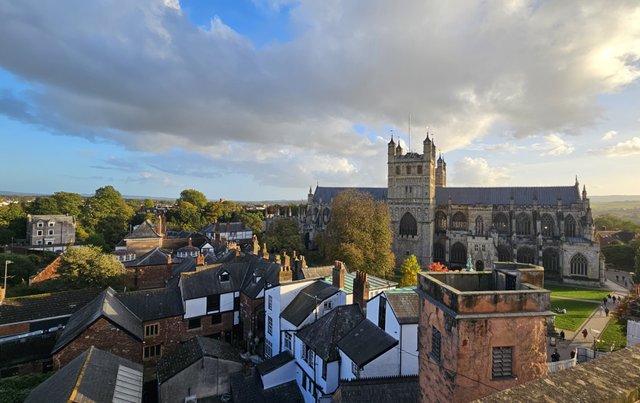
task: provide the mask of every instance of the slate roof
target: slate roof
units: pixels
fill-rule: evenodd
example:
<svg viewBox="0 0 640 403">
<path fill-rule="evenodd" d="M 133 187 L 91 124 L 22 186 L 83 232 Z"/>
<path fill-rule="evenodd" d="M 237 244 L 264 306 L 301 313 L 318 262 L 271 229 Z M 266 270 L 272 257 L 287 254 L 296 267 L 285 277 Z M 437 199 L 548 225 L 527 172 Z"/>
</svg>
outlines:
<svg viewBox="0 0 640 403">
<path fill-rule="evenodd" d="M 254 375 L 246 377 L 241 373 L 230 376 L 232 397 L 234 402 L 267 403 L 305 403 L 300 390 L 295 380 L 264 390 L 260 384 L 259 377 Z"/>
<path fill-rule="evenodd" d="M 85 305 L 71 316 L 52 351 L 54 354 L 76 338 L 86 329 L 101 317 L 108 319 L 141 341 L 143 337 L 142 324 L 139 318 L 132 313 L 115 295 L 115 292 L 110 286 L 90 302 Z"/>
<path fill-rule="evenodd" d="M 385 289 L 396 287 L 398 283 L 371 275 L 367 275 L 367 280 L 369 283 L 370 291 Z M 353 283 L 356 276 L 356 272 L 349 273 L 345 273 L 343 291 L 348 294 L 353 294 Z M 324 280 L 332 284 L 332 276 L 327 276 Z"/>
<path fill-rule="evenodd" d="M 117 298 L 132 312 L 141 320 L 145 322 L 147 321 L 184 315 L 184 311 L 181 298 L 180 289 L 176 287 L 152 289 L 125 293 L 118 293 Z"/>
<path fill-rule="evenodd" d="M 34 403 L 47 402 L 53 403 L 73 401 L 78 402 L 141 402 L 143 381 L 142 376 L 143 366 L 92 346 L 75 358 L 68 364 L 32 390 L 25 401 Z M 74 393 L 74 398 L 70 399 Z"/>
<path fill-rule="evenodd" d="M 145 220 L 144 222 L 136 227 L 127 235 L 126 235 L 124 239 L 138 239 L 159 238 L 163 237 L 157 233 L 155 225 L 148 220 Z"/>
<path fill-rule="evenodd" d="M 367 319 L 365 319 L 358 324 L 346 335 L 338 341 L 337 345 L 357 366 L 361 368 L 398 344 L 397 340 Z"/>
<path fill-rule="evenodd" d="M 313 196 L 313 201 L 317 203 L 321 201 L 328 204 L 333 200 L 338 193 L 348 190 L 353 190 L 364 193 L 370 194 L 375 201 L 385 201 L 387 198 L 387 193 L 388 189 L 386 187 L 382 188 L 376 187 L 321 187 L 317 186 Z"/>
<path fill-rule="evenodd" d="M 302 267 L 303 279 L 310 279 L 330 277 L 332 276 L 334 266 L 332 264 L 331 266 L 313 267 Z"/>
<path fill-rule="evenodd" d="M 74 216 L 66 215 L 30 215 L 31 218 L 29 222 L 45 221 L 66 222 L 71 223 L 75 223 L 75 219 Z"/>
<path fill-rule="evenodd" d="M 231 361 L 242 362 L 239 351 L 226 342 L 201 336 L 197 336 L 184 343 L 174 352 L 161 358 L 157 365 L 158 382 L 163 383 L 199 360 L 208 357 Z"/>
<path fill-rule="evenodd" d="M 515 205 L 532 205 L 535 197 L 539 205 L 553 206 L 557 205 L 558 199 L 562 199 L 562 204 L 566 206 L 570 204 L 580 202 L 580 197 L 579 192 L 575 186 L 557 186 L 553 187 L 451 187 L 437 188 L 436 193 L 436 205 L 446 205 L 450 197 L 452 204 L 472 205 L 476 203 L 482 205 L 509 205 L 513 196 Z"/>
<path fill-rule="evenodd" d="M 404 293 L 385 293 L 385 296 L 389 304 L 392 308 L 400 324 L 418 324 L 420 298 L 416 292 L 412 290 L 412 291 Z"/>
<path fill-rule="evenodd" d="M 182 259 L 176 258 L 171 261 L 178 264 L 172 266 L 171 277 L 168 282 L 167 287 L 177 287 L 179 281 L 182 273 L 194 272 L 196 268 L 196 259 L 193 257 L 187 257 Z"/>
<path fill-rule="evenodd" d="M 150 266 L 157 265 L 166 265 L 168 261 L 169 254 L 164 252 L 159 248 L 156 247 L 143 255 L 132 261 L 122 263 L 127 267 Z"/>
<path fill-rule="evenodd" d="M 12 323 L 33 321 L 72 314 L 96 297 L 102 291 L 99 289 L 83 289 L 81 290 L 65 291 L 56 293 L 35 295 L 5 299 L 0 306 L 0 325 Z"/>
<path fill-rule="evenodd" d="M 258 364 L 256 367 L 257 370 L 260 375 L 265 375 L 286 364 L 294 360 L 293 356 L 288 350 L 284 350 L 284 351 Z"/>
<path fill-rule="evenodd" d="M 314 310 L 324 300 L 339 292 L 339 289 L 328 283 L 322 280 L 317 280 L 306 287 L 302 289 L 283 311 L 281 317 L 295 326 L 299 326 Z"/>
<path fill-rule="evenodd" d="M 255 257 L 249 264 L 248 271 L 245 276 L 245 280 L 242 287 L 242 292 L 249 297 L 253 299 L 257 298 L 260 292 L 264 289 L 267 284 L 274 285 L 279 283 L 279 277 L 280 265 L 270 261 Z"/>
<path fill-rule="evenodd" d="M 247 265 L 242 263 L 229 263 L 231 264 L 217 265 L 194 272 L 181 274 L 181 289 L 184 300 L 193 299 L 207 296 L 232 292 L 240 291 L 243 283 Z M 220 275 L 225 271 L 229 273 L 229 281 L 220 281 Z"/>
<path fill-rule="evenodd" d="M 314 351 L 317 356 L 328 362 L 334 361 L 339 359 L 339 355 L 336 347 L 338 342 L 360 323 L 366 318 L 358 304 L 350 305 L 338 306 L 311 324 L 306 326 L 297 332 L 296 336 Z"/>
<path fill-rule="evenodd" d="M 408 377 L 359 379 L 351 381 L 341 381 L 339 387 L 333 395 L 333 402 L 354 403 L 381 403 L 410 402 L 421 402 L 421 392 L 417 375 Z"/>
</svg>

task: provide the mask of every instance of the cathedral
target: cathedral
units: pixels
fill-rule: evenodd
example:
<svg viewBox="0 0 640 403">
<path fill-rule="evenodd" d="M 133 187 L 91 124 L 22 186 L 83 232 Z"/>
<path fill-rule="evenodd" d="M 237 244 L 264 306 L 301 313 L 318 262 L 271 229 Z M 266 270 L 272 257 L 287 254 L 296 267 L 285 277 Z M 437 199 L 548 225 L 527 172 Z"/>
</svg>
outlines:
<svg viewBox="0 0 640 403">
<path fill-rule="evenodd" d="M 585 186 L 581 193 L 577 179 L 573 186 L 533 187 L 447 187 L 446 164 L 442 157 L 436 158 L 436 147 L 427 134 L 423 144 L 423 153 L 407 152 L 392 139 L 388 144 L 388 186 L 384 188 L 350 188 L 355 190 L 368 193 L 376 200 L 386 202 L 389 208 L 394 238 L 393 249 L 398 265 L 409 255 L 414 254 L 424 268 L 434 261 L 441 262 L 451 269 L 467 268 L 470 262 L 475 270 L 490 270 L 493 261 L 537 264 L 545 268 L 545 278 L 580 285 L 600 285 L 604 280 L 604 261 L 598 244 L 594 238 L 594 224 Z M 338 193 L 349 188 L 317 186 L 314 192 L 309 192 L 304 228 L 306 247 L 314 248 L 314 237 L 324 231 L 331 218 L 331 202 Z"/>
</svg>

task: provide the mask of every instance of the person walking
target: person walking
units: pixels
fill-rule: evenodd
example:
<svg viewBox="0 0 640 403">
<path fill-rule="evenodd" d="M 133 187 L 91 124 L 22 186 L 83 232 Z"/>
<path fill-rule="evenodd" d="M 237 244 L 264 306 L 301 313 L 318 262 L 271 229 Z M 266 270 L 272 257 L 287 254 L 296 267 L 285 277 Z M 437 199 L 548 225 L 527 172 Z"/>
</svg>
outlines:
<svg viewBox="0 0 640 403">
<path fill-rule="evenodd" d="M 572 349 L 570 353 L 570 358 L 573 359 L 576 357 L 576 350 L 574 349 Z"/>
<path fill-rule="evenodd" d="M 610 311 L 609 309 L 605 307 L 605 312 L 607 318 L 608 316 Z"/>
<path fill-rule="evenodd" d="M 560 355 L 557 349 L 558 348 L 554 349 L 554 353 L 551 356 L 552 362 L 556 362 L 560 361 Z"/>
</svg>

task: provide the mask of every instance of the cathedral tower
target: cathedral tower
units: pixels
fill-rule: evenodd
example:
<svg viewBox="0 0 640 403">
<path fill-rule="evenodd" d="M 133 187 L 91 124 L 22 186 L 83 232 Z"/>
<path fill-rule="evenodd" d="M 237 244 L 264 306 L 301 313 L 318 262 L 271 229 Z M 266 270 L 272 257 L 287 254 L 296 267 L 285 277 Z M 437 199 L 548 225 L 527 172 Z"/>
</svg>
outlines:
<svg viewBox="0 0 640 403">
<path fill-rule="evenodd" d="M 403 153 L 402 147 L 391 140 L 388 146 L 388 188 L 387 201 L 390 209 L 391 223 L 394 234 L 393 250 L 396 256 L 397 265 L 401 264 L 407 255 L 414 254 L 422 266 L 426 266 L 432 261 L 433 215 L 433 209 L 435 205 L 435 193 L 436 175 L 435 171 L 436 155 L 436 148 L 428 135 L 423 143 L 423 154 L 412 152 Z"/>
<path fill-rule="evenodd" d="M 436 171 L 436 181 L 435 186 L 438 187 L 446 187 L 446 163 L 443 158 L 441 153 L 440 155 L 437 162 Z"/>
</svg>

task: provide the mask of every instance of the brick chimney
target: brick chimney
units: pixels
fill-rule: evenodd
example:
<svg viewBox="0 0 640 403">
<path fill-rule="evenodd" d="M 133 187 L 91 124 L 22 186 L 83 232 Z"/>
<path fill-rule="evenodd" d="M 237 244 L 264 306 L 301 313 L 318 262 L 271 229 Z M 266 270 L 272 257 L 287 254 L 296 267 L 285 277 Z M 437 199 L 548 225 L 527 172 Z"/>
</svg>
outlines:
<svg viewBox="0 0 640 403">
<path fill-rule="evenodd" d="M 5 288 L 1 287 L 0 288 L 0 304 L 1 306 L 5 298 L 6 292 Z"/>
<path fill-rule="evenodd" d="M 291 282 L 293 278 L 291 269 L 287 267 L 281 266 L 278 275 L 278 283 L 281 284 L 285 282 Z"/>
<path fill-rule="evenodd" d="M 172 258 L 171 254 L 168 254 L 167 259 L 167 265 L 171 265 L 172 263 Z"/>
<path fill-rule="evenodd" d="M 281 256 L 278 254 L 276 254 L 274 258 L 275 263 L 280 264 L 281 264 Z"/>
<path fill-rule="evenodd" d="M 267 247 L 266 242 L 264 242 L 262 248 L 262 258 L 266 260 L 269 260 L 269 255 Z"/>
<path fill-rule="evenodd" d="M 204 266 L 205 262 L 205 257 L 202 255 L 198 255 L 196 258 L 196 266 Z"/>
<path fill-rule="evenodd" d="M 335 260 L 332 275 L 332 284 L 336 287 L 342 289 L 344 288 L 345 276 L 346 271 L 343 262 Z"/>
<path fill-rule="evenodd" d="M 158 215 L 157 218 L 156 231 L 160 236 L 164 237 L 166 229 L 165 218 L 163 215 Z"/>
<path fill-rule="evenodd" d="M 369 288 L 370 288 L 366 272 L 357 271 L 353 283 L 353 302 L 358 304 L 364 311 L 366 308 L 366 304 L 368 300 L 369 294 Z"/>
<path fill-rule="evenodd" d="M 253 243 L 252 250 L 253 255 L 258 256 L 260 251 L 260 247 L 257 236 L 254 234 L 252 238 Z"/>
<path fill-rule="evenodd" d="M 291 269 L 291 261 L 290 256 L 287 255 L 286 251 L 283 251 L 282 255 L 283 257 L 283 266 L 287 268 L 287 269 Z"/>
</svg>

